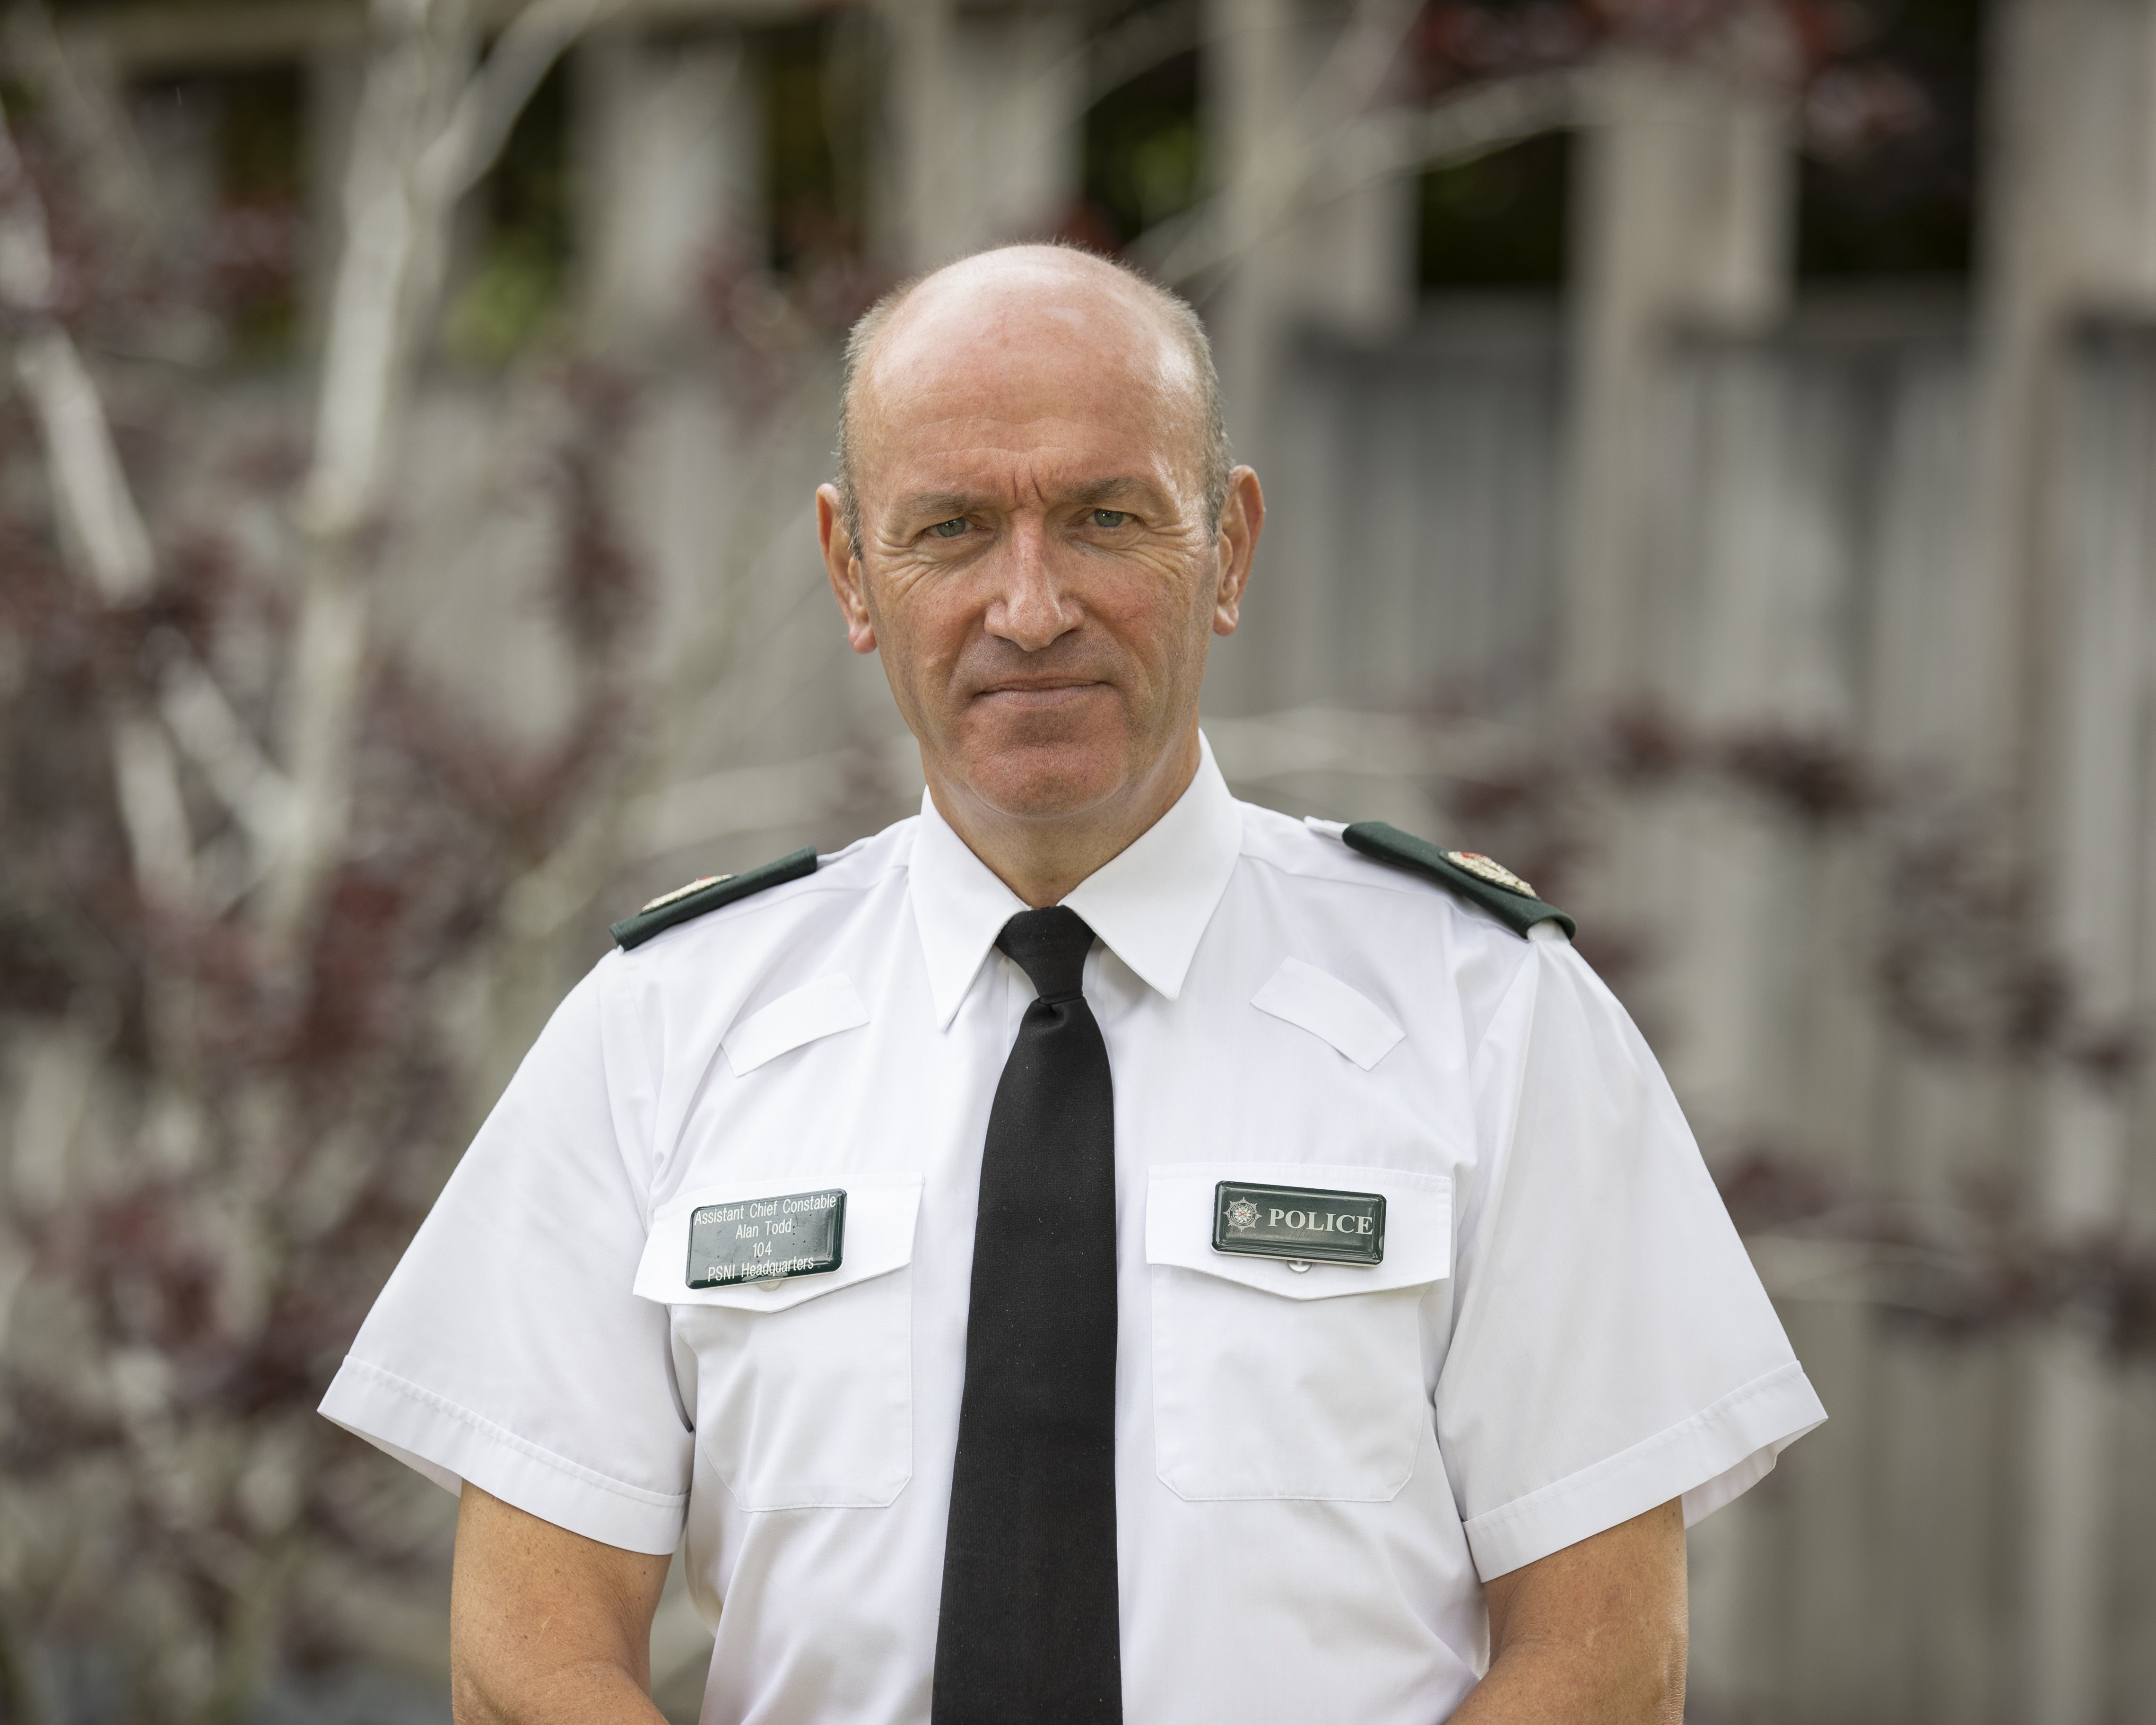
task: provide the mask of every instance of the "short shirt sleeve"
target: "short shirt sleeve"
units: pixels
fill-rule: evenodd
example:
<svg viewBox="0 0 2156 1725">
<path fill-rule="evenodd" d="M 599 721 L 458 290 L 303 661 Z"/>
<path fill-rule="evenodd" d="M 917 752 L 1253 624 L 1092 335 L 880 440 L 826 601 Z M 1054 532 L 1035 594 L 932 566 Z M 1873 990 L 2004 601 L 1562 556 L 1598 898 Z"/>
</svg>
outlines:
<svg viewBox="0 0 2156 1725">
<path fill-rule="evenodd" d="M 647 1232 L 647 1194 L 636 1156 L 624 1153 L 616 1122 L 628 1113 L 610 1094 L 602 1023 L 603 965 L 563 1001 L 480 1132 L 367 1317 L 321 1406 L 326 1415 L 455 1491 L 465 1480 L 532 1514 L 593 1539 L 642 1553 L 671 1553 L 680 1538 L 687 1498 L 692 1439 L 674 1380 L 666 1310 L 630 1292 Z"/>
<path fill-rule="evenodd" d="M 1479 1134 L 1488 1150 L 1485 1172 L 1463 1210 L 1455 1281 L 1459 1317 L 1435 1394 L 1438 1435 L 1480 1575 L 1486 1581 L 1678 1497 L 1688 1526 L 1763 1478 L 1781 1450 L 1825 1417 L 1722 1203 L 1663 1073 L 1623 1008 L 1561 937 L 1540 930 L 1483 1036 L 1476 1064 Z"/>
</svg>

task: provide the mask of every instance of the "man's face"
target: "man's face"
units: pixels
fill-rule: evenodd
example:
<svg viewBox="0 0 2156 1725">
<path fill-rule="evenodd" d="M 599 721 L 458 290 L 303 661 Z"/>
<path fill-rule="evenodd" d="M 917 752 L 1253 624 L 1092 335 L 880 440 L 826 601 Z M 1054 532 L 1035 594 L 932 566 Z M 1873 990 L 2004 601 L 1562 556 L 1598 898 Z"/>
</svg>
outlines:
<svg viewBox="0 0 2156 1725">
<path fill-rule="evenodd" d="M 1149 309 L 1096 270 L 987 259 L 930 282 L 901 312 L 871 356 L 855 407 L 855 475 L 862 544 L 849 544 L 831 488 L 819 495 L 827 562 L 856 651 L 880 650 L 893 692 L 934 779 L 1006 816 L 1052 819 L 1081 814 L 1135 794 L 1175 752 L 1195 753 L 1195 722 L 1209 634 L 1234 629 L 1258 505 L 1255 478 L 1239 480 L 1218 534 L 1207 517 L 1197 404 L 1186 360 Z"/>
</svg>

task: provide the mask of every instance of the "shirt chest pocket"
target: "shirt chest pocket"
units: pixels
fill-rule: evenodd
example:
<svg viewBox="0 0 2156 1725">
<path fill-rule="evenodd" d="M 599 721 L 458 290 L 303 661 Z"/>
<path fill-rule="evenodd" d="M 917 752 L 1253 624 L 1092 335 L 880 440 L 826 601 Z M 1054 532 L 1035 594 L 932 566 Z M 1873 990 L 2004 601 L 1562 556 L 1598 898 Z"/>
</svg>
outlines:
<svg viewBox="0 0 2156 1725">
<path fill-rule="evenodd" d="M 893 1502 L 911 1477 L 911 1263 L 921 1177 L 817 1180 L 784 1176 L 684 1194 L 658 1210 L 637 1275 L 635 1293 L 669 1307 L 677 1348 L 694 1355 L 696 1441 L 743 1511 L 765 1511 L 809 1507 L 881 1507 Z M 840 1264 L 830 1271 L 698 1288 L 689 1284 L 690 1219 L 701 1208 L 757 1204 L 789 1194 L 835 1189 L 845 1191 Z"/>
<path fill-rule="evenodd" d="M 1445 1177 L 1348 1166 L 1240 1163 L 1157 1167 L 1150 1176 L 1146 1235 L 1152 1314 L 1156 1463 L 1160 1479 L 1184 1500 L 1279 1499 L 1389 1501 L 1409 1481 L 1432 1419 L 1419 1309 L 1428 1292 L 1450 1273 L 1450 1183 Z M 1285 1260 L 1219 1253 L 1212 1245 L 1216 1185 L 1222 1181 L 1383 1194 L 1387 1203 L 1383 1260 L 1375 1266 L 1311 1262 L 1299 1271 Z"/>
</svg>

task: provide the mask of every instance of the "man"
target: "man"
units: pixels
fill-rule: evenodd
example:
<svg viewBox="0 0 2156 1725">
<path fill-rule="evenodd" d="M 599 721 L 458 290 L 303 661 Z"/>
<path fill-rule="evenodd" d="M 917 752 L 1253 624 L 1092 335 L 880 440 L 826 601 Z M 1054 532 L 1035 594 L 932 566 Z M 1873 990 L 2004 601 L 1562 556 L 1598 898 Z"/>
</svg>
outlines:
<svg viewBox="0 0 2156 1725">
<path fill-rule="evenodd" d="M 1743 1491 L 1821 1417 L 1648 1050 L 1564 938 L 1570 925 L 1501 867 L 1378 828 L 1296 822 L 1232 800 L 1197 728 L 1208 637 L 1235 629 L 1265 512 L 1256 475 L 1226 462 L 1209 357 L 1188 307 L 1111 264 L 1062 248 L 991 251 L 932 275 L 870 313 L 850 344 L 839 484 L 818 494 L 824 561 L 855 649 L 880 654 L 929 782 L 921 815 L 830 857 L 798 856 L 656 901 L 562 1006 L 457 1173 L 352 1348 L 324 1410 L 462 1494 L 452 1613 L 459 1719 L 648 1722 L 647 1632 L 676 1543 L 717 1640 L 703 1718 L 812 1724 L 1356 1720 L 1361 1725 L 1677 1720 L 1682 1707 L 1685 1524 Z"/>
</svg>

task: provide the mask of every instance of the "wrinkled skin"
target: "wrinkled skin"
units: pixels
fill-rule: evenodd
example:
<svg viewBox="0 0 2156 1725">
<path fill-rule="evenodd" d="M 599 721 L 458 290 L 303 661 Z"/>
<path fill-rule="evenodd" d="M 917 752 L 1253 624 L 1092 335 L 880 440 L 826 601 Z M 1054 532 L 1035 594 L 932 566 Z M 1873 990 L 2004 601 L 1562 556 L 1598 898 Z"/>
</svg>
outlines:
<svg viewBox="0 0 2156 1725">
<path fill-rule="evenodd" d="M 981 857 L 1031 904 L 1053 903 L 1147 829 L 1186 788 L 1198 765 L 1198 702 L 1210 637 L 1235 629 L 1265 508 L 1251 470 L 1235 469 L 1217 527 L 1208 517 L 1200 400 L 1188 361 L 1156 311 L 1116 272 L 1077 253 L 1021 247 L 968 260 L 922 285 L 886 328 L 861 372 L 854 407 L 856 497 L 862 542 L 852 542 L 837 488 L 819 492 L 819 525 L 827 567 L 855 651 L 879 652 L 940 811 Z"/>
</svg>

